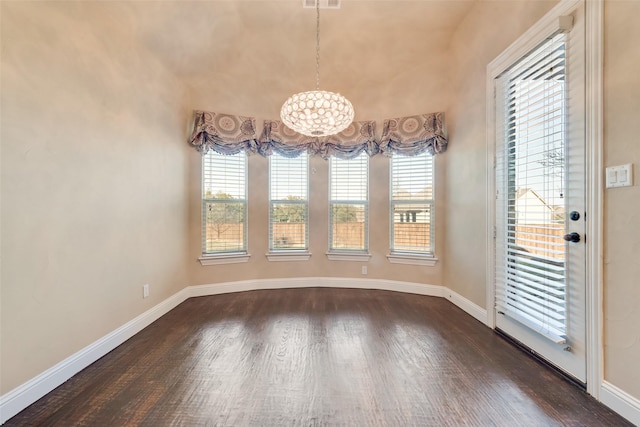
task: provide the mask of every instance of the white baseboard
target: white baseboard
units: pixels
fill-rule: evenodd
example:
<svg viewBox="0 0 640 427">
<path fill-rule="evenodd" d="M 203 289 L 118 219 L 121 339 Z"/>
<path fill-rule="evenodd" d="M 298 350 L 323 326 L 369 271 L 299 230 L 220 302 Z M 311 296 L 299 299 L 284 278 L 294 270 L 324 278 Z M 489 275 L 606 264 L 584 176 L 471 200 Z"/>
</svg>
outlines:
<svg viewBox="0 0 640 427">
<path fill-rule="evenodd" d="M 640 426 L 640 400 L 625 392 L 607 381 L 603 381 L 600 390 L 600 398 L 601 402 L 637 426 Z"/>
<path fill-rule="evenodd" d="M 188 294 L 185 288 L 108 334 L 50 368 L 37 376 L 0 397 L 0 424 L 4 423 L 9 419 L 30 405 L 109 352 L 136 334 L 188 298 Z"/>
<path fill-rule="evenodd" d="M 368 289 L 385 290 L 424 295 L 443 297 L 444 287 L 434 285 L 376 279 L 358 279 L 323 277 L 306 277 L 304 278 L 261 279 L 193 286 L 187 287 L 190 297 L 204 296 L 263 289 L 271 289 L 321 287 Z"/>
<path fill-rule="evenodd" d="M 460 308 L 468 314 L 475 318 L 479 321 L 487 326 L 490 326 L 487 315 L 487 310 L 481 307 L 457 293 L 445 287 L 443 297 L 447 299 Z"/>
</svg>

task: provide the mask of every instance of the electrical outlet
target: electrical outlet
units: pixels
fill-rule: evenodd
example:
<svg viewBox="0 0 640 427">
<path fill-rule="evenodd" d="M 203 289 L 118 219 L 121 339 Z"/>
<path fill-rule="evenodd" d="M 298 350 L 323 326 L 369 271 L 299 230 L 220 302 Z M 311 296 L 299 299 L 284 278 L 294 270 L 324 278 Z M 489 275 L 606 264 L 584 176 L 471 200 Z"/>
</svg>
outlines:
<svg viewBox="0 0 640 427">
<path fill-rule="evenodd" d="M 144 284 L 143 287 L 143 298 L 147 298 L 149 295 L 149 284 Z"/>
<path fill-rule="evenodd" d="M 362 271 L 362 275 L 367 275 L 368 271 L 367 270 L 367 266 L 362 266 L 361 273 Z"/>
</svg>

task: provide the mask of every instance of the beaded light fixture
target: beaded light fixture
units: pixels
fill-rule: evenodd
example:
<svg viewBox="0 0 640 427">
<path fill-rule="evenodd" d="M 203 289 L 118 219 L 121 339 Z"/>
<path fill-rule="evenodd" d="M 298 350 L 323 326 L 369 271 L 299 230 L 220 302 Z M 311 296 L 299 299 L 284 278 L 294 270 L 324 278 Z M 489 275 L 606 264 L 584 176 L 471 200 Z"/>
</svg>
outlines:
<svg viewBox="0 0 640 427">
<path fill-rule="evenodd" d="M 316 0 L 316 90 L 298 93 L 293 95 L 285 101 L 281 109 L 280 117 L 286 126 L 301 134 L 312 137 L 328 136 L 336 134 L 347 128 L 352 122 L 354 118 L 354 110 L 351 102 L 338 93 L 319 90 L 320 82 L 319 72 L 320 62 L 320 17 L 319 6 L 320 0 Z"/>
</svg>

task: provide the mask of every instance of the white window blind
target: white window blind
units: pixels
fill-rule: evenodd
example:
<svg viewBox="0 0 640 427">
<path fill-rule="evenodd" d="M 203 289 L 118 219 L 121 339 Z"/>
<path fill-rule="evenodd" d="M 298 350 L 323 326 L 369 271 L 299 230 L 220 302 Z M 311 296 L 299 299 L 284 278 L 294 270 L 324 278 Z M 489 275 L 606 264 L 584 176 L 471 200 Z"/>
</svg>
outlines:
<svg viewBox="0 0 640 427">
<path fill-rule="evenodd" d="M 306 153 L 294 158 L 290 158 L 275 154 L 269 156 L 270 168 L 270 193 L 269 246 L 271 251 L 285 250 L 290 251 L 308 250 L 308 156 Z"/>
<path fill-rule="evenodd" d="M 368 168 L 369 158 L 365 152 L 355 158 L 346 160 L 335 157 L 330 158 L 330 194 L 329 213 L 330 251 L 368 251 Z"/>
<path fill-rule="evenodd" d="M 247 159 L 244 153 L 226 156 L 210 151 L 203 156 L 202 207 L 202 251 L 204 255 L 245 252 L 247 251 L 247 190 L 246 181 Z"/>
<path fill-rule="evenodd" d="M 566 342 L 566 316 L 565 243 L 562 237 L 565 230 L 564 190 L 565 186 L 565 143 L 566 99 L 565 34 L 558 34 L 539 46 L 499 77 L 496 84 L 496 96 L 498 133 L 496 166 L 497 200 L 497 230 L 502 230 L 496 237 L 497 264 L 496 273 L 496 304 L 497 312 L 523 323 L 557 343 Z"/>
<path fill-rule="evenodd" d="M 433 155 L 424 152 L 418 155 L 410 156 L 394 155 L 391 159 L 391 201 L 390 206 L 391 226 L 391 252 L 402 253 L 434 254 L 432 229 L 434 216 L 433 207 L 433 185 L 434 181 L 433 168 Z"/>
</svg>

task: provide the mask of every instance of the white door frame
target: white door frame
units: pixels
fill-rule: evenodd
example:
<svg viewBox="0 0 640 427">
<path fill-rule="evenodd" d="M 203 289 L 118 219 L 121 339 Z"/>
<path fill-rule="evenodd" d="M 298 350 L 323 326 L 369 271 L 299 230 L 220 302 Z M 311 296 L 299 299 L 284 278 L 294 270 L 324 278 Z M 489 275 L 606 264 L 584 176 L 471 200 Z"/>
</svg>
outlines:
<svg viewBox="0 0 640 427">
<path fill-rule="evenodd" d="M 603 117 L 603 2 L 599 0 L 563 0 L 487 66 L 486 81 L 486 90 L 487 110 L 486 114 L 487 144 L 487 229 L 489 233 L 487 240 L 487 266 L 486 289 L 487 325 L 495 329 L 494 299 L 495 295 L 495 200 L 496 194 L 495 171 L 496 164 L 495 151 L 495 102 L 494 79 L 508 64 L 536 47 L 542 36 L 550 33 L 551 28 L 557 28 L 559 17 L 566 15 L 584 3 L 586 19 L 585 55 L 586 59 L 585 79 L 586 195 L 586 208 L 587 212 L 586 237 L 588 241 L 586 258 L 586 362 L 587 392 L 598 400 L 603 379 L 603 320 L 602 287 L 603 283 L 602 214 L 603 185 L 602 181 Z"/>
</svg>

